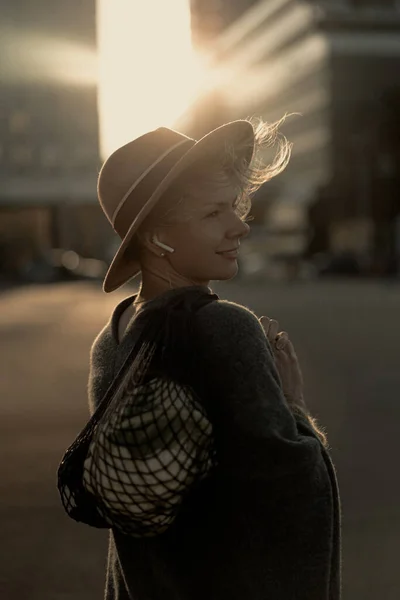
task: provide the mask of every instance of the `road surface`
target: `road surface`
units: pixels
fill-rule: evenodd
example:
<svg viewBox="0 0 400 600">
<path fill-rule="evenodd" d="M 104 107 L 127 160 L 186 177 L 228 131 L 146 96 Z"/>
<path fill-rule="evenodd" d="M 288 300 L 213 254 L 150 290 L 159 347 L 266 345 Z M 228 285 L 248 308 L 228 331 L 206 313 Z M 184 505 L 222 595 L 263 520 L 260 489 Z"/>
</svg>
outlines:
<svg viewBox="0 0 400 600">
<path fill-rule="evenodd" d="M 2 535 L 0 577 L 1 600 L 99 600 L 103 597 L 107 533 L 74 523 L 62 511 L 56 487 L 56 471 L 60 457 L 88 418 L 86 395 L 89 350 L 94 337 L 107 320 L 113 307 L 125 296 L 135 292 L 132 288 L 106 295 L 95 284 L 74 283 L 22 288 L 2 292 L 0 296 L 0 402 L 1 486 L 0 519 Z M 337 469 L 342 500 L 344 600 L 397 600 L 400 596 L 400 571 L 397 564 L 400 553 L 400 479 L 398 475 L 400 407 L 399 333 L 400 329 L 400 285 L 365 282 L 326 282 L 254 285 L 231 282 L 211 286 L 221 297 L 246 305 L 260 316 L 264 314 L 278 319 L 282 328 L 288 331 L 297 351 L 304 374 L 306 398 L 311 411 L 327 429 L 333 459 Z"/>
</svg>

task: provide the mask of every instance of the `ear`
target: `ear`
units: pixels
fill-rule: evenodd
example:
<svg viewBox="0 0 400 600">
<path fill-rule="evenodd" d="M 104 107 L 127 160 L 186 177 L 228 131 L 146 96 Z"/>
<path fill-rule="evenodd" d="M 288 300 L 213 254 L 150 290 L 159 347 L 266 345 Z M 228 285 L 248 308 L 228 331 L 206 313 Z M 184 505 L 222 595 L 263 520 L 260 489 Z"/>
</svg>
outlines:
<svg viewBox="0 0 400 600">
<path fill-rule="evenodd" d="M 148 230 L 148 231 L 142 233 L 140 237 L 142 248 L 158 256 L 159 252 L 159 248 L 154 244 L 153 239 L 153 235 L 157 235 L 157 231 L 152 230 Z"/>
</svg>

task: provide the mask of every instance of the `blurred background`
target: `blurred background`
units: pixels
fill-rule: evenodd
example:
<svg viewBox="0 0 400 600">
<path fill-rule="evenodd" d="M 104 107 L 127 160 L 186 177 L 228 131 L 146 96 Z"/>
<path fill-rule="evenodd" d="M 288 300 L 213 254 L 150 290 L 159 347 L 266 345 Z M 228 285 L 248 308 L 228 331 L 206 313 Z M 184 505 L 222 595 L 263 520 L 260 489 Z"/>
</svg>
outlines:
<svg viewBox="0 0 400 600">
<path fill-rule="evenodd" d="M 251 232 L 241 245 L 238 276 L 230 282 L 217 282 L 213 288 L 218 294 L 278 320 L 294 342 L 304 373 L 307 403 L 328 433 L 343 499 L 343 600 L 397 600 L 400 596 L 400 482 L 395 464 L 400 408 L 396 403 L 400 381 L 397 337 L 400 321 L 400 2 L 396 0 L 169 0 L 71 0 L 67 3 L 44 0 L 0 0 L 0 440 L 2 449 L 0 518 L 4 539 L 0 572 L 0 598 L 39 600 L 93 599 L 103 597 L 107 534 L 74 523 L 63 514 L 55 486 L 58 461 L 87 419 L 86 388 L 90 345 L 116 304 L 138 287 L 135 281 L 109 296 L 101 292 L 101 281 L 120 242 L 100 209 L 96 194 L 96 180 L 103 160 L 120 145 L 163 124 L 196 138 L 227 121 L 254 116 L 273 122 L 289 114 L 281 130 L 294 145 L 289 168 L 258 191 L 253 200 Z"/>
</svg>

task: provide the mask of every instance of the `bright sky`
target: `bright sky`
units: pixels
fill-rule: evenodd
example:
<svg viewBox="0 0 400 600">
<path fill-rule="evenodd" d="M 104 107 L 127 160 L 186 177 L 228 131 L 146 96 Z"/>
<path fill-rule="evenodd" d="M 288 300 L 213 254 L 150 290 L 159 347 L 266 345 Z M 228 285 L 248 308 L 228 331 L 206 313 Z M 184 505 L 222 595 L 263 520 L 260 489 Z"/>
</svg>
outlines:
<svg viewBox="0 0 400 600">
<path fill-rule="evenodd" d="M 99 88 L 101 151 L 103 159 L 119 146 L 150 130 L 162 125 L 173 127 L 175 121 L 184 111 L 205 81 L 205 69 L 191 47 L 189 0 L 98 0 L 97 16 L 98 20 L 99 64 L 100 75 Z"/>
</svg>

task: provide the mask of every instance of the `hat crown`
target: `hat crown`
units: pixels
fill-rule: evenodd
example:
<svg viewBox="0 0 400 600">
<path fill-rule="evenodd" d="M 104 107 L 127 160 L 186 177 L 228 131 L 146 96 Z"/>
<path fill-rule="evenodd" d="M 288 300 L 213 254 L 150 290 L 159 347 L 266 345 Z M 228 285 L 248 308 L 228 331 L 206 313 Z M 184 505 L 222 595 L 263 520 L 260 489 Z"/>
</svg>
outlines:
<svg viewBox="0 0 400 600">
<path fill-rule="evenodd" d="M 194 144 L 194 140 L 183 134 L 165 127 L 161 127 L 153 131 L 147 133 L 117 149 L 110 155 L 103 165 L 98 178 L 98 198 L 103 210 L 114 229 L 118 230 L 115 226 L 118 213 L 121 209 L 128 196 L 134 196 L 134 187 L 146 177 L 152 177 L 152 188 L 155 188 L 164 175 L 162 170 L 154 168 L 176 149 L 182 146 L 182 152 L 177 150 L 178 156 L 174 159 L 175 163 L 187 150 L 187 142 Z M 139 211 L 141 206 L 136 207 Z"/>
</svg>

